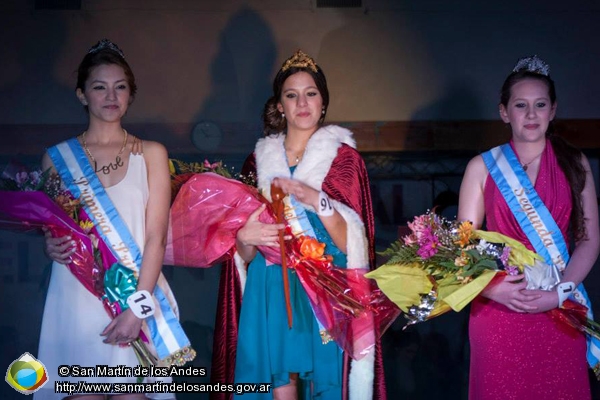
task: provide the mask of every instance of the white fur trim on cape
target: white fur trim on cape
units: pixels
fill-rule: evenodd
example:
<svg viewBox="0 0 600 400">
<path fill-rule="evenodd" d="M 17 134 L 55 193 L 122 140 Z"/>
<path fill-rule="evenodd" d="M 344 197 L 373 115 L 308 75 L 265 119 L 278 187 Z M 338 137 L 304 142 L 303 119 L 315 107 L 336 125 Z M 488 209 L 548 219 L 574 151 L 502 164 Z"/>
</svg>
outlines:
<svg viewBox="0 0 600 400">
<path fill-rule="evenodd" d="M 354 400 L 373 399 L 374 367 L 375 353 L 374 349 L 363 358 L 359 360 L 352 360 L 351 364 L 351 368 L 349 376 L 349 394 L 350 400 Z"/>
<path fill-rule="evenodd" d="M 320 191 L 323 182 L 338 152 L 339 147 L 344 143 L 356 149 L 356 144 L 349 130 L 335 125 L 319 128 L 310 138 L 306 146 L 304 154 L 294 173 L 294 178 Z M 270 200 L 270 185 L 272 180 L 277 177 L 291 177 L 284 149 L 284 143 L 285 135 L 280 134 L 263 138 L 258 141 L 255 150 L 258 181 L 258 189 Z M 305 205 L 307 209 L 314 211 L 312 207 Z"/>
<path fill-rule="evenodd" d="M 343 218 L 346 222 L 347 226 L 347 268 L 353 269 L 356 268 L 369 268 L 368 251 L 368 245 L 364 225 L 358 214 L 351 208 L 342 203 L 332 199 L 330 199 L 333 206 Z"/>
<path fill-rule="evenodd" d="M 340 148 L 344 143 L 356 149 L 356 144 L 349 130 L 335 125 L 330 125 L 319 129 L 312 135 L 307 144 L 303 157 L 294 172 L 293 178 L 300 181 L 317 190 L 322 190 L 322 185 Z M 281 134 L 259 139 L 255 149 L 256 165 L 259 191 L 271 202 L 270 189 L 271 181 L 277 177 L 292 178 L 286 158 L 284 144 L 285 135 Z M 347 223 L 347 268 L 368 268 L 369 264 L 368 253 L 368 245 L 364 225 L 359 215 L 351 208 L 331 198 L 334 207 Z M 373 349 L 361 360 L 352 360 L 349 381 L 350 400 L 372 399 L 373 390 L 375 349 Z M 307 210 L 314 211 L 313 206 L 302 204 Z"/>
</svg>

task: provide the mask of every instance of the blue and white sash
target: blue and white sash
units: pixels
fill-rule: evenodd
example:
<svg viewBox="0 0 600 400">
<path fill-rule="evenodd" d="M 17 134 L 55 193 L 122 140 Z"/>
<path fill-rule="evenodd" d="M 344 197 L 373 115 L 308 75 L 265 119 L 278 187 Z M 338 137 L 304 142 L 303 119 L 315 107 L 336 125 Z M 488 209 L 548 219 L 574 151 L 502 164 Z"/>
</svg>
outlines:
<svg viewBox="0 0 600 400">
<path fill-rule="evenodd" d="M 283 198 L 284 208 L 284 215 L 294 235 L 297 236 L 303 235 L 318 239 L 314 230 L 308 219 L 305 208 L 300 203 L 293 195 L 289 195 Z"/>
<path fill-rule="evenodd" d="M 508 143 L 494 148 L 482 154 L 483 159 L 490 174 L 519 224 L 537 252 L 544 258 L 547 264 L 555 264 L 562 272 L 569 262 L 568 248 L 561 231 L 551 214 L 535 190 L 529 178 L 519 162 L 516 155 Z M 587 339 L 588 345 L 587 358 L 592 369 L 600 366 L 600 341 L 588 335 Z M 581 282 L 571 296 L 574 300 L 587 307 L 587 317 L 593 319 L 590 301 Z"/>
<path fill-rule="evenodd" d="M 283 201 L 284 207 L 284 215 L 295 237 L 302 235 L 314 238 L 318 240 L 317 236 L 306 214 L 306 210 L 292 194 L 284 197 Z M 318 319 L 314 310 L 312 307 L 312 303 L 309 303 L 313 312 L 318 325 L 323 344 L 325 344 L 332 340 L 331 337 L 325 328 Z"/>
<path fill-rule="evenodd" d="M 94 171 L 77 139 L 73 138 L 48 149 L 48 154 L 62 179 L 74 197 L 79 199 L 85 211 L 96 227 L 99 234 L 121 264 L 131 269 L 139 276 L 139 269 L 142 263 L 142 254 L 134 239 L 105 190 Z M 178 318 L 169 301 L 173 297 L 168 284 L 161 273 L 153 294 L 156 310 L 154 315 L 145 319 L 151 340 L 162 363 L 182 365 L 193 359 L 195 352 L 190 346 L 190 342 L 180 325 Z"/>
</svg>

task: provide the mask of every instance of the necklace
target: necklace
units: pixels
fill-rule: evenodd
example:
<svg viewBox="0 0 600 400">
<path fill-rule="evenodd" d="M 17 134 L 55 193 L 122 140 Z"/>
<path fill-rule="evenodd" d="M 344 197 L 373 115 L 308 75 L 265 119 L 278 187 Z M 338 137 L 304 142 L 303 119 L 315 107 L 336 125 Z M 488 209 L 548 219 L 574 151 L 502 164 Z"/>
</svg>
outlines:
<svg viewBox="0 0 600 400">
<path fill-rule="evenodd" d="M 536 156 L 530 161 L 522 164 L 522 167 L 524 171 L 527 171 L 529 165 L 539 158 L 542 155 L 543 151 Z"/>
<path fill-rule="evenodd" d="M 301 152 L 296 154 L 295 157 L 292 153 L 292 157 L 294 157 L 294 161 L 296 165 L 297 164 L 302 160 L 305 150 L 304 150 Z M 286 153 L 291 153 L 291 150 L 287 150 L 286 148 Z"/>
<path fill-rule="evenodd" d="M 83 147 L 86 153 L 94 164 L 94 169 L 96 173 L 101 172 L 105 175 L 107 175 L 112 171 L 114 171 L 123 166 L 124 164 L 120 156 L 123 152 L 127 144 L 128 134 L 126 130 L 122 129 L 124 133 L 124 139 L 122 147 L 117 155 L 114 163 L 111 162 L 107 165 L 102 166 L 99 170 L 98 167 L 97 162 L 91 153 L 89 149 L 85 140 L 86 131 L 82 132 L 81 138 Z"/>
</svg>

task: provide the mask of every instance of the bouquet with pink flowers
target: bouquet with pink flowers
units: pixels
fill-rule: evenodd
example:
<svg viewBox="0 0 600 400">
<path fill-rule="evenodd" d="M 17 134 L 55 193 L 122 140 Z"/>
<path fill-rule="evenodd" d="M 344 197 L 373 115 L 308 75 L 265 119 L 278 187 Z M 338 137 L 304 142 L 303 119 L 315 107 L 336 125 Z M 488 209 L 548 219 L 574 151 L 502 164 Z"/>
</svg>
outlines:
<svg viewBox="0 0 600 400">
<path fill-rule="evenodd" d="M 390 257 L 386 264 L 365 276 L 376 280 L 380 289 L 404 312 L 409 325 L 427 320 L 451 310 L 460 311 L 484 289 L 497 274 L 515 275 L 524 273 L 528 289 L 552 290 L 560 281 L 560 274 L 555 266 L 546 264 L 539 255 L 527 249 L 523 244 L 502 234 L 474 229 L 469 221 L 449 221 L 437 215 L 429 213 L 415 217 L 409 225 L 411 233 L 393 244 L 381 254 Z M 549 314 L 552 318 L 573 328 L 600 339 L 600 325 L 586 316 L 587 307 L 571 300 L 565 300 L 561 307 L 550 310 Z"/>
<path fill-rule="evenodd" d="M 206 158 L 202 163 L 194 162 L 186 162 L 176 159 L 169 159 L 169 167 L 171 179 L 171 201 L 172 203 L 183 185 L 197 173 L 211 172 L 226 178 L 232 178 L 232 173 L 222 161 L 219 161 L 211 163 Z"/>
<path fill-rule="evenodd" d="M 324 341 L 333 340 L 354 359 L 360 359 L 373 349 L 378 337 L 373 336 L 374 326 L 380 336 L 400 313 L 396 307 L 377 288 L 374 281 L 365 278 L 366 269 L 348 269 L 336 267 L 324 253 L 325 245 L 310 237 L 293 235 L 289 225 L 285 233 L 293 238 L 284 241 L 281 234 L 280 248 L 265 246 L 257 247 L 266 259 L 275 264 L 285 264 L 294 270 L 308 296 L 316 317 L 324 328 L 321 334 Z M 258 218 L 262 223 L 276 223 L 279 208 L 276 201 L 270 203 L 253 187 L 238 181 L 210 172 L 194 174 L 181 186 L 171 207 L 167 243 L 164 262 L 171 265 L 206 268 L 234 256 L 237 231 L 243 227 L 250 215 L 263 204 L 268 205 Z M 288 323 L 292 327 L 291 308 L 287 294 L 283 300 L 289 308 Z M 284 292 L 289 295 L 289 289 L 284 282 Z"/>
<path fill-rule="evenodd" d="M 395 304 L 403 310 L 410 325 L 426 320 L 451 310 L 460 311 L 483 290 L 496 274 L 503 273 L 514 275 L 518 274 L 526 268 L 541 268 L 539 263 L 540 257 L 520 243 L 502 234 L 473 229 L 471 222 L 449 221 L 435 214 L 429 213 L 415 217 L 408 225 L 411 233 L 393 244 L 380 254 L 391 257 L 383 266 L 365 276 L 376 280 L 379 287 Z"/>
<path fill-rule="evenodd" d="M 50 169 L 43 171 L 37 170 L 29 171 L 24 167 L 11 164 L 4 171 L 0 180 L 0 229 L 25 232 L 37 231 L 42 234 L 42 229 L 47 229 L 54 237 L 58 237 L 70 235 L 74 240 L 76 248 L 67 267 L 86 288 L 93 294 L 99 296 L 99 291 L 103 291 L 103 270 L 99 265 L 112 265 L 116 260 L 103 242 L 98 240 L 98 235 L 93 224 L 83 210 L 78 200 L 74 199 L 70 192 L 64 188 L 58 175 L 50 173 Z"/>
<path fill-rule="evenodd" d="M 204 173 L 192 173 L 178 191 L 177 196 L 171 207 L 166 250 L 165 251 L 164 264 L 188 267 L 208 267 L 233 257 L 237 231 L 245 224 L 250 214 L 266 201 L 256 189 L 238 181 L 210 172 Z M 265 246 L 260 249 L 270 259 L 281 260 L 278 250 Z M 275 218 L 269 208 L 261 213 L 259 220 L 264 223 L 275 223 Z"/>
<path fill-rule="evenodd" d="M 71 236 L 75 244 L 75 250 L 71 256 L 71 260 L 66 266 L 81 284 L 103 303 L 108 314 L 112 318 L 122 312 L 124 300 L 113 294 L 134 290 L 138 280 L 131 274 L 119 273 L 121 266 L 112 252 L 102 240 L 94 225 L 78 201 L 63 186 L 59 176 L 51 173 L 49 169 L 43 172 L 38 170 L 29 171 L 24 167 L 11 164 L 4 171 L 0 180 L 0 229 L 22 232 L 42 232 L 47 229 L 53 237 Z M 141 364 L 147 366 L 154 364 L 156 360 L 143 343 L 149 341 L 141 330 L 140 336 L 132 345 Z"/>
</svg>

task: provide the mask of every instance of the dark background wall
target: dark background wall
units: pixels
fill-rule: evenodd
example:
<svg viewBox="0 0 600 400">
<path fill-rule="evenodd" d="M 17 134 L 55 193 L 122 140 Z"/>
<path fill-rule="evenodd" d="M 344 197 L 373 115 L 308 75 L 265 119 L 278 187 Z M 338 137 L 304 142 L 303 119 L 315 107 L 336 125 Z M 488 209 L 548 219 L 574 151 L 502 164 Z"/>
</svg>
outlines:
<svg viewBox="0 0 600 400">
<path fill-rule="evenodd" d="M 221 159 L 237 169 L 260 135 L 260 112 L 271 90 L 271 80 L 283 61 L 299 47 L 314 57 L 326 72 L 332 98 L 327 119 L 348 125 L 355 133 L 371 175 L 377 223 L 377 248 L 383 249 L 395 238 L 406 220 L 429 209 L 442 192 L 457 192 L 466 161 L 475 153 L 507 139 L 510 131 L 498 121 L 497 103 L 500 84 L 520 56 L 537 54 L 548 62 L 557 85 L 562 133 L 586 151 L 598 176 L 597 130 L 600 119 L 599 77 L 600 63 L 600 8 L 595 1 L 549 1 L 532 4 L 514 0 L 499 2 L 448 1 L 364 0 L 358 8 L 319 8 L 316 0 L 209 0 L 82 0 L 78 10 L 41 9 L 48 1 L 2 0 L 0 12 L 0 164 L 16 159 L 36 165 L 45 147 L 83 131 L 87 119 L 74 95 L 75 69 L 86 51 L 99 39 L 108 37 L 122 48 L 135 73 L 140 91 L 125 120 L 126 127 L 140 136 L 165 143 L 171 155 L 188 160 Z M 391 398 L 466 398 L 468 347 L 466 340 L 466 312 L 442 317 L 403 332 L 401 320 L 384 337 Z M 0 369 L 26 351 L 36 354 L 49 265 L 38 237 L 0 231 Z M 165 272 L 180 303 L 181 316 L 199 354 L 197 366 L 209 366 L 219 267 L 201 270 L 166 267 Z M 596 275 L 592 272 L 587 288 L 598 301 Z M 6 385 L 0 385 L 0 399 L 19 397 Z M 216 124 L 217 131 L 202 130 L 207 122 Z M 446 213 L 453 217 L 452 204 Z"/>
</svg>

